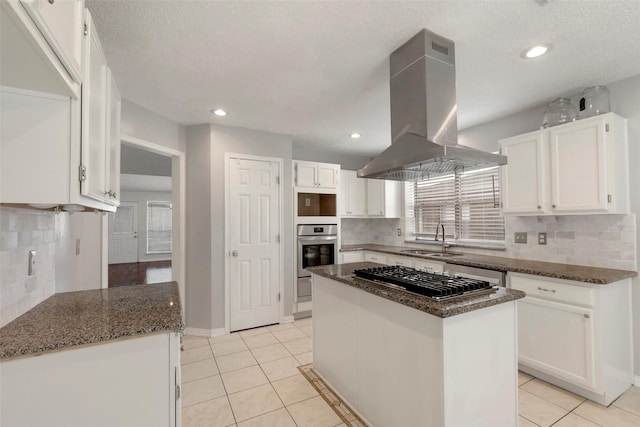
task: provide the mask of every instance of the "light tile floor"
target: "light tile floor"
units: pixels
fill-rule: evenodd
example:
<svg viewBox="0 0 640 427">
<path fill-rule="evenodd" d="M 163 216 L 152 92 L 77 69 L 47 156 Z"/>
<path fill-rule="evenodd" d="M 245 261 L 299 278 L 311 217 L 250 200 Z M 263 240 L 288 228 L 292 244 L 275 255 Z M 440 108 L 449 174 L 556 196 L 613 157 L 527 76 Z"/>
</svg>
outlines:
<svg viewBox="0 0 640 427">
<path fill-rule="evenodd" d="M 258 328 L 213 338 L 185 336 L 183 341 L 182 364 L 182 419 L 184 427 L 271 427 L 327 427 L 344 426 L 341 420 L 300 373 L 296 366 L 312 363 L 312 333 L 311 318 L 291 323 Z M 640 426 L 640 388 L 632 387 L 610 406 L 606 408 L 520 372 L 519 377 L 519 415 L 520 427 L 636 427 Z"/>
</svg>

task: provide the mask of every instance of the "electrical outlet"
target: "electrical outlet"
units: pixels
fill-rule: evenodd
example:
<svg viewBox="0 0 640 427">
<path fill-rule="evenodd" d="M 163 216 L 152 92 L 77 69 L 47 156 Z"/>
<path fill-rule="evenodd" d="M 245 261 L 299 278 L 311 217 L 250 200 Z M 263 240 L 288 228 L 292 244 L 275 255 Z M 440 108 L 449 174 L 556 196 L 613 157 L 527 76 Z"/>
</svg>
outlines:
<svg viewBox="0 0 640 427">
<path fill-rule="evenodd" d="M 539 234 L 538 232 L 538 244 L 541 245 L 546 245 L 547 243 L 547 233 L 540 232 Z"/>
<path fill-rule="evenodd" d="M 527 242 L 527 232 L 515 232 L 514 235 L 514 239 L 515 243 L 526 244 Z"/>
<path fill-rule="evenodd" d="M 29 253 L 28 271 L 28 275 L 34 275 L 36 272 L 36 250 L 30 250 Z"/>
<path fill-rule="evenodd" d="M 401 228 L 397 228 L 397 236 L 402 236 L 402 230 Z"/>
</svg>

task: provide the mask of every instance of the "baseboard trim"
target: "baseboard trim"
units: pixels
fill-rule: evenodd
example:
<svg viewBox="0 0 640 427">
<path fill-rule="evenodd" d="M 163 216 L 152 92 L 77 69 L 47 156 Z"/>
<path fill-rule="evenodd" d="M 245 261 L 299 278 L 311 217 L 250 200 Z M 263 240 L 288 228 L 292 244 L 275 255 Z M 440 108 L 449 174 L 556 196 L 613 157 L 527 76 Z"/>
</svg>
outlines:
<svg viewBox="0 0 640 427">
<path fill-rule="evenodd" d="M 205 329 L 186 327 L 184 333 L 187 335 L 201 336 L 210 338 L 225 335 L 226 333 L 225 328 L 209 329 Z"/>
<path fill-rule="evenodd" d="M 289 315 L 291 316 L 286 316 L 282 319 L 281 323 L 283 324 L 287 323 L 291 323 L 295 320 L 293 315 Z"/>
<path fill-rule="evenodd" d="M 638 387 L 640 387 L 640 375 L 634 375 L 634 385 Z"/>
</svg>

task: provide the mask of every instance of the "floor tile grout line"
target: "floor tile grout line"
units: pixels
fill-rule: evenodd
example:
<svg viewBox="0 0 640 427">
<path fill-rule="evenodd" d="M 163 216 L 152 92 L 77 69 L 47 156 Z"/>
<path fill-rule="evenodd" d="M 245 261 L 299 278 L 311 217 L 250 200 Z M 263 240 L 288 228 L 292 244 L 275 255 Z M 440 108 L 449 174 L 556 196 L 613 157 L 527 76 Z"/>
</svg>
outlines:
<svg viewBox="0 0 640 427">
<path fill-rule="evenodd" d="M 518 416 L 523 418 L 524 419 L 525 419 L 530 422 L 536 426 L 541 427 L 540 425 L 534 422 L 528 418 L 520 414 L 518 410 Z"/>
</svg>

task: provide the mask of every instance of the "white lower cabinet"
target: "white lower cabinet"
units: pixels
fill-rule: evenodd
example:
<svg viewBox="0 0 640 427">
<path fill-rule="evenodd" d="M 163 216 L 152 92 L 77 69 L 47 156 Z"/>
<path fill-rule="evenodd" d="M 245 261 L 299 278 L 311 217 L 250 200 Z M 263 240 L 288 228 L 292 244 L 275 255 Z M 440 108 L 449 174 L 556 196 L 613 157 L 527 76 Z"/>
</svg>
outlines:
<svg viewBox="0 0 640 427">
<path fill-rule="evenodd" d="M 102 427 L 125 426 L 148 427 L 180 427 L 181 402 L 179 396 L 180 365 L 179 334 L 172 332 L 48 353 L 38 356 L 20 358 L 0 363 L 1 404 L 0 423 L 3 427 L 43 426 L 62 427 Z"/>
<path fill-rule="evenodd" d="M 388 255 L 387 258 L 387 264 L 392 265 L 408 267 L 414 267 L 414 263 L 412 258 L 410 257 L 396 256 L 392 255 Z"/>
<path fill-rule="evenodd" d="M 442 273 L 444 270 L 444 263 L 435 261 L 420 259 L 416 259 L 413 263 L 413 267 L 419 270 L 423 270 L 435 273 Z"/>
<path fill-rule="evenodd" d="M 518 301 L 518 339 L 519 361 L 521 370 L 604 405 L 608 405 L 627 389 L 632 383 L 633 376 L 632 361 L 631 310 L 631 283 L 629 279 L 609 284 L 599 285 L 546 278 L 515 273 L 508 273 L 510 288 L 521 290 L 528 294 L 525 298 Z"/>
<path fill-rule="evenodd" d="M 361 251 L 347 251 L 349 252 L 345 252 L 341 253 L 341 263 L 345 263 L 362 262 L 364 259 L 364 253 Z"/>
<path fill-rule="evenodd" d="M 377 263 L 384 264 L 388 264 L 387 257 L 386 255 L 378 252 L 365 252 L 364 255 L 364 261 L 376 262 Z"/>
</svg>

